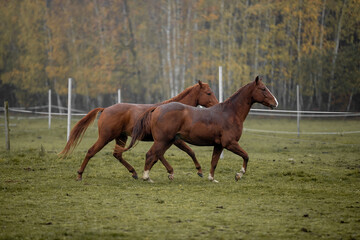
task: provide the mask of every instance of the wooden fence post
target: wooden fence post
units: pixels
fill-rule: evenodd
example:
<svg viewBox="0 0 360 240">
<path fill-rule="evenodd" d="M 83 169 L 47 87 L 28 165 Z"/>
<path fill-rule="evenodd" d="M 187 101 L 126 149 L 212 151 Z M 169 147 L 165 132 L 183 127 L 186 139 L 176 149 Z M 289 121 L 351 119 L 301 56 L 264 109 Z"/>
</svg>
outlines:
<svg viewBox="0 0 360 240">
<path fill-rule="evenodd" d="M 8 107 L 8 103 L 6 100 L 4 103 L 5 122 L 5 134 L 6 150 L 8 150 L 9 152 L 10 148 L 10 139 L 9 130 L 10 132 L 9 127 L 9 118 Z"/>
</svg>

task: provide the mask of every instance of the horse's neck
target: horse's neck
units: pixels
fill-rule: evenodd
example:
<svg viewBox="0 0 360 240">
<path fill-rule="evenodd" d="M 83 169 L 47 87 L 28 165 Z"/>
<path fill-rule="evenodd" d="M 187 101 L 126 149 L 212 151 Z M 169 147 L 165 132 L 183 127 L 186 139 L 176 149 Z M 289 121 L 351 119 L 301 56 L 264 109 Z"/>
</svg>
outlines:
<svg viewBox="0 0 360 240">
<path fill-rule="evenodd" d="M 239 120 L 243 122 L 246 118 L 248 114 L 253 103 L 252 100 L 251 93 L 251 89 L 252 85 L 248 84 L 242 88 L 234 94 L 225 102 L 227 110 L 233 111 L 235 115 Z"/>
<path fill-rule="evenodd" d="M 186 91 L 186 90 L 181 93 L 178 95 L 166 101 L 162 102 L 162 104 L 164 104 L 172 102 L 180 102 L 184 104 L 192 106 L 196 106 L 197 104 L 197 100 L 195 96 L 194 91 L 196 91 L 195 88 L 191 88 Z"/>
</svg>

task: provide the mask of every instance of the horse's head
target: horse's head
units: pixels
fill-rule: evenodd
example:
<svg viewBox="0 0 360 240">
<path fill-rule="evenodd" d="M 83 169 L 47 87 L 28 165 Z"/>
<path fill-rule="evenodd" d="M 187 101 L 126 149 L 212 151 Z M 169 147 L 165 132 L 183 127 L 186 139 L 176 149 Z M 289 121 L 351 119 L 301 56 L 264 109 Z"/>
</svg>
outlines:
<svg viewBox="0 0 360 240">
<path fill-rule="evenodd" d="M 200 90 L 199 89 L 198 100 L 198 105 L 200 105 L 206 107 L 210 107 L 219 103 L 214 93 L 207 83 L 202 83 L 199 79 L 198 83 Z"/>
<path fill-rule="evenodd" d="M 252 98 L 254 102 L 257 102 L 262 104 L 272 109 L 277 107 L 278 105 L 278 101 L 265 85 L 262 81 L 262 78 L 259 78 L 259 76 L 257 76 L 254 82 L 255 87 L 254 88 L 252 95 Z"/>
</svg>

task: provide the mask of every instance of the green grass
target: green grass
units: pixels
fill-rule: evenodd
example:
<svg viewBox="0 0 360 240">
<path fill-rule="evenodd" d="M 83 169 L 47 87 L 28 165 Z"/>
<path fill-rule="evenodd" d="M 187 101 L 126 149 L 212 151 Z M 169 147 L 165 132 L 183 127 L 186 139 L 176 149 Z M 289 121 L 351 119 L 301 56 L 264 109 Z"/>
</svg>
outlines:
<svg viewBox="0 0 360 240">
<path fill-rule="evenodd" d="M 204 172 L 204 178 L 198 177 L 191 159 L 184 153 L 173 147 L 166 153 L 166 157 L 175 170 L 175 180 L 169 181 L 164 167 L 160 163 L 156 164 L 150 174 L 153 180 L 153 184 L 133 179 L 124 167 L 111 156 L 114 143 L 110 143 L 89 162 L 81 182 L 75 181 L 77 171 L 87 150 L 97 138 L 97 125 L 89 129 L 82 142 L 68 159 L 58 159 L 56 154 L 64 148 L 66 135 L 66 119 L 53 119 L 52 130 L 47 130 L 47 119 L 11 119 L 12 128 L 11 135 L 11 152 L 5 151 L 4 134 L 0 134 L 0 239 L 209 239 L 360 239 L 360 134 L 338 135 L 301 135 L 299 139 L 294 135 L 244 132 L 239 144 L 249 153 L 250 159 L 247 172 L 242 180 L 235 182 L 234 177 L 241 167 L 243 160 L 226 150 L 215 172 L 218 184 L 207 181 L 212 151 L 212 147 L 193 147 Z M 310 120 L 302 119 L 301 131 L 343 131 L 360 130 L 360 120 Z M 267 130 L 296 131 L 296 119 L 265 119 L 250 117 L 245 123 L 246 128 Z M 141 176 L 146 152 L 150 147 L 151 143 L 140 143 L 124 156 Z"/>
</svg>

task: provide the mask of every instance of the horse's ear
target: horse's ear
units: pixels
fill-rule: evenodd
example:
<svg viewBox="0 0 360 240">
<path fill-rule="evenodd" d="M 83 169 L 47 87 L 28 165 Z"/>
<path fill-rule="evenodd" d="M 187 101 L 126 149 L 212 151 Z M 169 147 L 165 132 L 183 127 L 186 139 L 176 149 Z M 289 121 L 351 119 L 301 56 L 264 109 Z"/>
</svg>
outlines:
<svg viewBox="0 0 360 240">
<path fill-rule="evenodd" d="M 255 79 L 256 84 L 260 83 L 258 82 L 262 80 L 262 77 L 261 79 L 258 75 Z"/>
<path fill-rule="evenodd" d="M 200 86 L 201 89 L 203 86 L 203 84 L 201 80 L 198 80 L 198 83 Z"/>
</svg>

